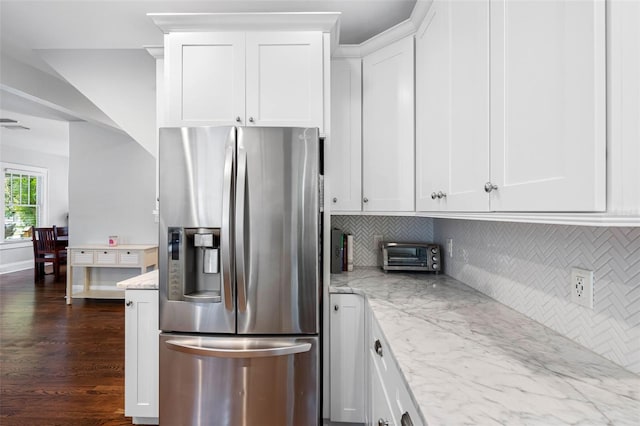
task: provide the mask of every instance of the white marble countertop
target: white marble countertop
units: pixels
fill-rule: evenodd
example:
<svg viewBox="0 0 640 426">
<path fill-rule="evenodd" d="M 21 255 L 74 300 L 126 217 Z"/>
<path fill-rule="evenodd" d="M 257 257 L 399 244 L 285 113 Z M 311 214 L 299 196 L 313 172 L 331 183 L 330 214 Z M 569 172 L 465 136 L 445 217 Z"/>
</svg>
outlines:
<svg viewBox="0 0 640 426">
<path fill-rule="evenodd" d="M 159 278 L 158 273 L 158 269 L 121 281 L 116 284 L 117 288 L 126 289 L 158 289 Z"/>
<path fill-rule="evenodd" d="M 357 292 L 366 296 L 425 420 L 430 425 L 640 425 L 640 377 L 624 369 L 538 323 L 450 277 L 426 274 L 394 273 L 385 274 L 377 268 L 364 268 L 348 273 L 331 275 L 331 292 Z"/>
</svg>

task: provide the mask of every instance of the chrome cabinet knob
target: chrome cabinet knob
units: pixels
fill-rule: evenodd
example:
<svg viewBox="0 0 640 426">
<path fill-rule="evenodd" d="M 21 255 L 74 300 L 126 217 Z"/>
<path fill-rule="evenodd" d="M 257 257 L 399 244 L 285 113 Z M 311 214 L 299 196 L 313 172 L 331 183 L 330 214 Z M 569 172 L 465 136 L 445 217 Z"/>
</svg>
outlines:
<svg viewBox="0 0 640 426">
<path fill-rule="evenodd" d="M 236 122 L 240 123 L 241 121 L 241 117 L 239 116 L 238 115 L 235 119 Z"/>
<path fill-rule="evenodd" d="M 129 307 L 133 305 L 133 302 L 130 300 L 126 302 L 126 306 Z"/>
<path fill-rule="evenodd" d="M 366 196 L 363 200 L 365 204 L 366 203 L 369 201 L 367 197 Z"/>
<path fill-rule="evenodd" d="M 380 340 L 376 340 L 374 343 L 374 349 L 377 354 L 382 357 L 383 356 L 383 352 L 382 347 Z"/>
<path fill-rule="evenodd" d="M 437 196 L 436 192 L 432 192 L 431 195 L 431 197 L 434 201 L 437 197 Z"/>
<path fill-rule="evenodd" d="M 436 196 L 437 196 L 438 199 L 446 198 L 446 193 L 445 193 L 441 191 L 439 191 Z"/>
<path fill-rule="evenodd" d="M 485 192 L 489 193 L 493 191 L 498 189 L 498 186 L 490 182 L 486 182 L 484 186 L 484 188 Z"/>
<path fill-rule="evenodd" d="M 339 310 L 339 306 L 338 305 L 334 305 L 334 311 L 338 311 Z"/>
<path fill-rule="evenodd" d="M 386 420 L 382 418 L 381 417 L 378 421 L 378 426 L 389 426 L 389 422 Z"/>
<path fill-rule="evenodd" d="M 254 119 L 255 118 L 251 117 L 249 118 L 249 122 L 254 123 Z"/>
<path fill-rule="evenodd" d="M 337 197 L 335 197 L 332 199 L 333 203 L 336 203 L 337 201 Z"/>
</svg>

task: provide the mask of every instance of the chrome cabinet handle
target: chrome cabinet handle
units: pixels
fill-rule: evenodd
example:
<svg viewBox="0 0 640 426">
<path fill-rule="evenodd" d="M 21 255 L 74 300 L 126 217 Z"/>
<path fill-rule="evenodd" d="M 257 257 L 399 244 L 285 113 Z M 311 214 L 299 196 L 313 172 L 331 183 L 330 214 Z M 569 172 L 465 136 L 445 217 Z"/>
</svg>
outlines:
<svg viewBox="0 0 640 426">
<path fill-rule="evenodd" d="M 130 300 L 126 302 L 126 306 L 129 307 L 133 305 L 133 301 Z"/>
<path fill-rule="evenodd" d="M 365 204 L 366 203 L 369 201 L 367 197 L 366 196 L 363 200 Z"/>
<path fill-rule="evenodd" d="M 254 123 L 254 119 L 255 118 L 251 117 L 249 118 L 249 122 Z"/>
<path fill-rule="evenodd" d="M 437 197 L 437 196 L 436 192 L 432 192 L 431 195 L 431 199 L 435 200 Z"/>
<path fill-rule="evenodd" d="M 378 421 L 378 426 L 389 426 L 389 422 L 386 420 L 382 418 L 381 417 Z"/>
<path fill-rule="evenodd" d="M 437 196 L 438 199 L 446 198 L 447 194 L 441 191 L 439 191 L 436 196 Z"/>
<path fill-rule="evenodd" d="M 337 197 L 335 197 L 332 199 L 333 203 L 336 203 L 337 201 Z"/>
<path fill-rule="evenodd" d="M 401 426 L 413 426 L 413 423 L 411 418 L 408 412 L 406 412 L 402 414 L 401 419 Z"/>
<path fill-rule="evenodd" d="M 241 117 L 239 116 L 238 115 L 235 119 L 236 122 L 240 123 L 241 121 Z"/>
<path fill-rule="evenodd" d="M 493 191 L 498 189 L 498 186 L 490 182 L 486 182 L 484 186 L 484 188 L 485 192 L 489 193 Z"/>
<path fill-rule="evenodd" d="M 380 340 L 376 340 L 374 344 L 374 348 L 376 353 L 380 356 L 382 357 L 383 356 L 383 352 L 382 347 Z"/>
</svg>

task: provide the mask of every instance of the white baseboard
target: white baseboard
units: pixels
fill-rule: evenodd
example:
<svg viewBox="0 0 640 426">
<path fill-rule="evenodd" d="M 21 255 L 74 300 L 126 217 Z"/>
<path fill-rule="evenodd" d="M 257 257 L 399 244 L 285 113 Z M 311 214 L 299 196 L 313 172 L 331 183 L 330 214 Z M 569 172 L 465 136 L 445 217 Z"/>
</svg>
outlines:
<svg viewBox="0 0 640 426">
<path fill-rule="evenodd" d="M 5 264 L 0 265 L 0 275 L 24 270 L 28 269 L 32 269 L 34 267 L 34 263 L 32 259 L 30 260 L 22 261 Z"/>
</svg>

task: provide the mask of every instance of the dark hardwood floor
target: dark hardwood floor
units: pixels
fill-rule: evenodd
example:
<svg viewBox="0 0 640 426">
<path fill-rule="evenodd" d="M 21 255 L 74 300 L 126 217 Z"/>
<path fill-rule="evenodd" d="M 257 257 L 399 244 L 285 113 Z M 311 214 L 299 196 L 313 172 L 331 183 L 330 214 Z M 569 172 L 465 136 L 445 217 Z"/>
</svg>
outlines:
<svg viewBox="0 0 640 426">
<path fill-rule="evenodd" d="M 34 283 L 33 269 L 0 276 L 0 425 L 131 425 L 130 418 L 124 417 L 124 301 L 88 300 L 75 300 L 72 306 L 65 305 L 65 276 L 63 272 L 60 282 L 55 282 L 53 275 L 46 275 L 44 279 Z"/>
</svg>

